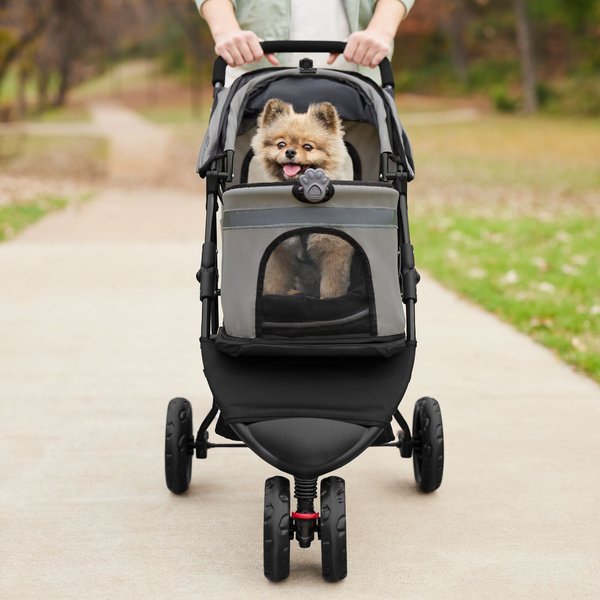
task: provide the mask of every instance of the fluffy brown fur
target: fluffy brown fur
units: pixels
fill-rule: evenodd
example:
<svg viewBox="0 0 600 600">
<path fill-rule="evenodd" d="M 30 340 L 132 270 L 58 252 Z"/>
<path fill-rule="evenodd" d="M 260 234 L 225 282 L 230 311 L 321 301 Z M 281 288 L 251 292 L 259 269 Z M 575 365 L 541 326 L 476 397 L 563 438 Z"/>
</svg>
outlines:
<svg viewBox="0 0 600 600">
<path fill-rule="evenodd" d="M 310 105 L 306 113 L 296 113 L 291 105 L 279 99 L 271 99 L 266 104 L 257 121 L 258 128 L 251 145 L 256 159 L 260 164 L 268 181 L 282 182 L 296 180 L 307 167 L 320 168 L 332 179 L 339 179 L 344 177 L 344 168 L 347 163 L 347 153 L 343 140 L 344 133 L 341 121 L 335 107 L 327 102 Z M 287 165 L 296 165 L 301 168 L 295 174 L 288 166 L 289 174 L 283 169 Z"/>
<path fill-rule="evenodd" d="M 330 179 L 344 179 L 348 156 L 343 140 L 344 132 L 340 118 L 334 106 L 326 102 L 310 105 L 306 113 L 296 113 L 291 105 L 279 99 L 270 99 L 257 120 L 258 130 L 252 141 L 252 149 L 268 180 L 276 182 L 294 181 L 308 168 L 321 168 Z M 349 286 L 351 261 L 354 251 L 353 247 L 338 236 L 327 234 L 310 234 L 307 246 L 309 255 L 317 267 L 319 282 L 319 297 L 323 299 L 339 297 L 346 293 Z M 273 251 L 266 265 L 263 293 L 283 295 L 305 293 L 297 272 L 302 253 L 301 237 L 295 236 L 286 240 Z"/>
</svg>

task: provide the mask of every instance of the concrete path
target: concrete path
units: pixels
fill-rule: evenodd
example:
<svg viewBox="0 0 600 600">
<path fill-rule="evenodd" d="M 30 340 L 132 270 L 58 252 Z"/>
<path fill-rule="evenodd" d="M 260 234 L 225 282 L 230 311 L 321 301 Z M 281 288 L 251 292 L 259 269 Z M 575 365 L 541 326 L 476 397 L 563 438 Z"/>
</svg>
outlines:
<svg viewBox="0 0 600 600">
<path fill-rule="evenodd" d="M 105 137 L 109 142 L 110 146 L 108 170 L 112 181 L 119 183 L 139 182 L 143 177 L 148 185 L 161 180 L 165 166 L 165 157 L 171 136 L 168 129 L 151 123 L 135 112 L 120 104 L 109 101 L 90 103 L 91 122 L 59 122 L 55 123 L 27 122 L 12 124 L 0 124 L 0 135 L 21 134 L 61 136 L 86 136 Z"/>
<path fill-rule="evenodd" d="M 321 581 L 319 546 L 303 551 L 293 546 L 291 578 L 280 584 L 270 584 L 262 576 L 262 500 L 264 479 L 276 472 L 248 450 L 212 450 L 207 461 L 195 461 L 190 492 L 178 498 L 167 491 L 163 479 L 164 418 L 168 400 L 177 394 L 191 398 L 197 425 L 212 401 L 203 378 L 198 344 L 200 312 L 195 275 L 201 244 L 203 198 L 167 189 L 112 189 L 74 211 L 52 215 L 15 241 L 0 245 L 0 478 L 0 598 L 165 598 L 179 596 L 216 599 L 317 598 L 524 598 L 597 598 L 600 587 L 600 387 L 563 365 L 553 354 L 423 276 L 418 307 L 419 348 L 413 379 L 401 407 L 409 419 L 417 397 L 435 395 L 441 403 L 446 435 L 446 468 L 442 488 L 428 497 L 415 492 L 411 463 L 391 449 L 371 449 L 337 473 L 347 480 L 349 577 L 335 586 Z"/>
</svg>

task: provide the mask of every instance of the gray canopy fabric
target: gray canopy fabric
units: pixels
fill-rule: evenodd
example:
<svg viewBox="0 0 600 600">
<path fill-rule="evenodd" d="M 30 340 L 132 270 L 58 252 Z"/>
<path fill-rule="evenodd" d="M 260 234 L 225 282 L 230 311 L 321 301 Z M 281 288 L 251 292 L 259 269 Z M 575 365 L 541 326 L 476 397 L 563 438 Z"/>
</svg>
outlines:
<svg viewBox="0 0 600 600">
<path fill-rule="evenodd" d="M 250 77 L 242 85 L 224 89 L 217 95 L 214 108 L 198 159 L 198 170 L 200 171 L 211 161 L 224 151 L 236 149 L 236 141 L 240 124 L 249 95 L 256 89 L 270 80 L 274 81 L 282 78 L 306 77 L 298 68 L 270 70 Z M 393 145 L 390 137 L 388 123 L 388 114 L 392 114 L 394 119 L 392 127 L 398 130 L 400 143 L 404 145 L 406 141 L 392 98 L 384 99 L 387 94 L 382 94 L 372 85 L 353 74 L 329 69 L 316 69 L 316 74 L 350 84 L 359 90 L 372 105 L 377 118 L 376 126 L 379 136 L 380 153 L 388 152 L 393 154 Z M 409 174 L 411 178 L 414 174 L 409 163 Z M 218 145 L 224 133 L 223 146 Z M 391 110 L 387 109 L 386 102 L 390 104 Z M 226 106 L 227 114 L 222 114 Z M 233 98 L 228 97 L 233 93 Z"/>
</svg>

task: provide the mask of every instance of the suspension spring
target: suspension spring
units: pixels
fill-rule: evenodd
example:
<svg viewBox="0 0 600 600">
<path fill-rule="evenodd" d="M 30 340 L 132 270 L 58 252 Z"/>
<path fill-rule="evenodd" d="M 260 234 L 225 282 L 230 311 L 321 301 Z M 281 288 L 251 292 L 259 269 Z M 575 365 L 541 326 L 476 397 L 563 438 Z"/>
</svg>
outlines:
<svg viewBox="0 0 600 600">
<path fill-rule="evenodd" d="M 312 500 L 317 497 L 317 478 L 305 479 L 298 478 L 294 477 L 294 496 L 299 500 Z"/>
</svg>

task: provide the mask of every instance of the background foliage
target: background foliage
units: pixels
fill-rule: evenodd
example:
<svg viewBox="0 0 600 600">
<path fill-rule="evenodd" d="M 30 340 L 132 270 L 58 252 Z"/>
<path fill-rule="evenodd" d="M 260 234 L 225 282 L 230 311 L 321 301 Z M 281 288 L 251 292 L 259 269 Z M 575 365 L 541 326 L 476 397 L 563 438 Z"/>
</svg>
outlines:
<svg viewBox="0 0 600 600">
<path fill-rule="evenodd" d="M 401 90 L 433 94 L 481 96 L 490 100 L 499 111 L 536 110 L 573 114 L 600 115 L 600 0 L 419 0 L 398 35 L 394 66 Z M 0 118 L 6 120 L 64 104 L 73 86 L 105 69 L 116 61 L 134 56 L 158 57 L 166 71 L 191 74 L 205 82 L 214 56 L 210 36 L 192 0 L 0 0 Z"/>
</svg>

